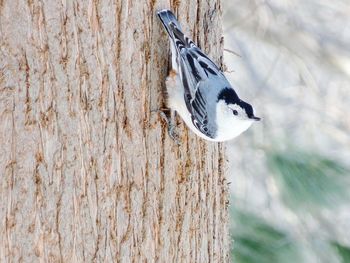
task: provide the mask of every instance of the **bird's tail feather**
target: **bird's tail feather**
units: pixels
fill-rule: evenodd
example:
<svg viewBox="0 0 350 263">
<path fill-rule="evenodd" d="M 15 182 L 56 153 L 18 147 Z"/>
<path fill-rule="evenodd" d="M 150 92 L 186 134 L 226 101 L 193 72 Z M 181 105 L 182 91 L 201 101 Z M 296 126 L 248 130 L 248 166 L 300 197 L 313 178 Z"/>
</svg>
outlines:
<svg viewBox="0 0 350 263">
<path fill-rule="evenodd" d="M 170 10 L 165 9 L 158 12 L 157 13 L 157 14 L 164 26 L 170 37 L 174 36 L 173 35 L 173 27 L 177 28 L 178 30 L 182 31 L 181 27 L 178 21 L 175 16 Z"/>
<path fill-rule="evenodd" d="M 186 48 L 190 47 L 194 44 L 191 39 L 185 36 L 178 21 L 174 15 L 170 10 L 165 9 L 157 13 L 167 32 L 174 45 L 174 47 L 179 53 L 182 48 Z"/>
</svg>

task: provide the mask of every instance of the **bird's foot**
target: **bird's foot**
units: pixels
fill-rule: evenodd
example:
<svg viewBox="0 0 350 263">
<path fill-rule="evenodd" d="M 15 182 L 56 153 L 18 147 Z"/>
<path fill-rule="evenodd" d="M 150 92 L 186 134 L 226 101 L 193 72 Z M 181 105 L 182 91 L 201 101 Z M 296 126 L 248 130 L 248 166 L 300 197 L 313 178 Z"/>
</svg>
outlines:
<svg viewBox="0 0 350 263">
<path fill-rule="evenodd" d="M 170 117 L 169 117 L 165 114 L 164 110 L 158 110 L 159 113 L 162 119 L 167 123 L 168 133 L 169 137 L 178 145 L 180 145 L 180 140 L 179 142 L 178 136 L 176 132 L 176 128 L 175 121 L 174 111 L 170 110 Z M 168 110 L 170 109 L 165 109 Z"/>
</svg>

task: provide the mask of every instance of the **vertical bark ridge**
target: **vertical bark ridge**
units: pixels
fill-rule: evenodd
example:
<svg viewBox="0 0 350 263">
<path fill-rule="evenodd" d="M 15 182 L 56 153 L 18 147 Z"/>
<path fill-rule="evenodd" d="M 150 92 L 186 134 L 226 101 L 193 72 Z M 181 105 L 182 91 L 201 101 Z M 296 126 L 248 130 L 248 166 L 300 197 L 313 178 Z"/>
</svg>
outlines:
<svg viewBox="0 0 350 263">
<path fill-rule="evenodd" d="M 71 1 L 8 0 L 0 3 L 0 18 L 0 151 L 0 196 L 0 261 L 89 262 L 93 261 L 142 262 L 228 262 L 227 196 L 222 145 L 205 142 L 189 132 L 181 120 L 177 119 L 181 145 L 177 146 L 168 136 L 165 125 L 155 111 L 164 105 L 163 96 L 164 83 L 168 68 L 169 42 L 154 12 L 169 5 L 168 1 L 105 0 Z M 222 50 L 220 19 L 220 1 L 176 1 L 170 1 L 188 35 L 198 40 L 204 50 L 217 61 L 221 62 Z"/>
</svg>

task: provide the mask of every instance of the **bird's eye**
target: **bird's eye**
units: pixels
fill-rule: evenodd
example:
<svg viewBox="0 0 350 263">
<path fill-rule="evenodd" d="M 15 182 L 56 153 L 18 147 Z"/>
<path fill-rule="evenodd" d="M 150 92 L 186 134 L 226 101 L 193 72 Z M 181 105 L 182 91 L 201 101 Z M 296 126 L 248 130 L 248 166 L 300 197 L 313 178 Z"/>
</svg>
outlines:
<svg viewBox="0 0 350 263">
<path fill-rule="evenodd" d="M 235 115 L 239 115 L 238 114 L 237 110 L 233 110 L 233 114 Z"/>
</svg>

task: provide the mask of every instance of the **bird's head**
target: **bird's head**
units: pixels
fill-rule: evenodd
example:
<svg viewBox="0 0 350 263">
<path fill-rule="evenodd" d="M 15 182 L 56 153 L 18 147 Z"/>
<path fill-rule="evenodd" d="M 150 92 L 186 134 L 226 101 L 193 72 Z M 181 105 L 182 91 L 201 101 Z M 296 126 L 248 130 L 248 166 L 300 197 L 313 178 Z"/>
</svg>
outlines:
<svg viewBox="0 0 350 263">
<path fill-rule="evenodd" d="M 240 99 L 232 88 L 225 88 L 218 96 L 216 113 L 217 123 L 217 136 L 223 138 L 223 140 L 231 139 L 237 136 L 249 128 L 253 122 L 261 120 L 254 115 L 254 110 L 252 106 L 248 103 Z"/>
</svg>

